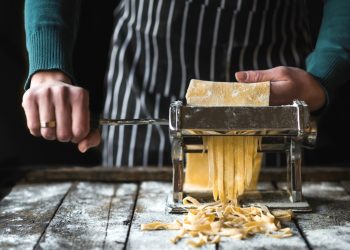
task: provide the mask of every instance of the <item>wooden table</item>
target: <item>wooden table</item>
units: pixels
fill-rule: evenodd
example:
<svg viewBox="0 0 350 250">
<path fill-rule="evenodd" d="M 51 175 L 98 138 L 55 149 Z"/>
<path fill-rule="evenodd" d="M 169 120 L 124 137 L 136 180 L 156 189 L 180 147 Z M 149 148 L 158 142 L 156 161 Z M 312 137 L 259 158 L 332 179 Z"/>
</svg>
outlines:
<svg viewBox="0 0 350 250">
<path fill-rule="evenodd" d="M 97 168 L 91 169 L 69 168 L 54 170 L 24 170 L 20 180 L 14 187 L 1 189 L 4 196 L 0 202 L 0 249 L 137 249 L 187 249 L 186 242 L 182 241 L 175 246 L 168 240 L 175 235 L 177 231 L 157 231 L 147 232 L 140 230 L 140 224 L 158 220 L 170 222 L 177 218 L 181 219 L 182 215 L 170 215 L 165 213 L 165 200 L 171 189 L 171 185 L 168 181 L 172 172 L 166 168 L 160 171 L 153 169 L 148 170 L 142 169 L 120 171 Z M 350 249 L 350 169 L 335 168 L 333 172 L 341 178 L 336 180 L 329 169 L 304 169 L 304 179 L 303 194 L 313 207 L 313 213 L 297 214 L 296 219 L 285 225 L 293 228 L 294 237 L 283 239 L 274 239 L 259 235 L 243 241 L 225 239 L 218 245 L 208 245 L 206 249 Z M 283 175 L 283 170 L 266 170 L 261 174 L 264 182 L 260 184 L 261 188 L 275 188 L 281 185 L 274 177 Z"/>
</svg>

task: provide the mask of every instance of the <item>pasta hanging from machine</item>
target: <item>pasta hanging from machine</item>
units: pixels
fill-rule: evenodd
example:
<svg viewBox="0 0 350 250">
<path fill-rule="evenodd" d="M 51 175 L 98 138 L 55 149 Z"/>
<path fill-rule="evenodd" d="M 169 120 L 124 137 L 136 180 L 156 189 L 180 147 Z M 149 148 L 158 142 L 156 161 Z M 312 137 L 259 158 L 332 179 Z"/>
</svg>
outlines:
<svg viewBox="0 0 350 250">
<path fill-rule="evenodd" d="M 257 152 L 260 139 L 258 136 L 234 136 L 230 137 L 224 136 L 210 136 L 204 138 L 204 146 L 206 147 L 208 154 L 209 176 L 209 184 L 212 188 L 213 196 L 214 200 L 219 200 L 225 203 L 230 201 L 236 204 L 239 196 L 243 194 L 245 190 L 250 189 L 248 190 L 256 189 L 256 187 L 260 170 L 262 154 Z"/>
<path fill-rule="evenodd" d="M 225 203 L 231 201 L 236 204 L 238 196 L 243 194 L 245 189 L 254 189 L 256 186 L 261 164 L 261 155 L 258 151 L 260 136 L 226 136 L 214 135 L 212 136 L 203 136 L 203 143 L 204 147 L 207 151 L 206 160 L 208 167 L 201 165 L 190 160 L 187 165 L 186 180 L 185 184 L 188 185 L 202 183 L 201 176 L 208 176 L 208 182 L 207 186 L 212 190 L 214 200 L 219 200 Z M 269 106 L 269 92 L 270 94 L 269 82 L 245 84 L 243 83 L 218 83 L 192 80 L 189 87 L 186 95 L 187 105 L 194 106 Z M 204 171 L 208 171 L 208 174 L 203 174 Z M 187 157 L 192 158 L 188 153 Z M 196 170 L 190 169 L 195 167 Z M 197 177 L 192 175 L 199 175 Z"/>
</svg>

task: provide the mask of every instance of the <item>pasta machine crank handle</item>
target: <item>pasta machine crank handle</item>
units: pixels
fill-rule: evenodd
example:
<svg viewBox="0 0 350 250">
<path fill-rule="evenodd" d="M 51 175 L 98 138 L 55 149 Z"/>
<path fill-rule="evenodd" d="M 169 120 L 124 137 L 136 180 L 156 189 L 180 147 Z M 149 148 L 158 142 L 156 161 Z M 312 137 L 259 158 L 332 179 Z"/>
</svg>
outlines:
<svg viewBox="0 0 350 250">
<path fill-rule="evenodd" d="M 168 126 L 169 124 L 168 120 L 166 119 L 111 119 L 101 118 L 103 119 L 99 119 L 99 125 L 119 126 L 126 125 L 157 125 Z"/>
<path fill-rule="evenodd" d="M 96 129 L 100 127 L 101 126 L 121 126 L 142 125 L 153 125 L 168 126 L 170 122 L 166 119 L 152 119 L 154 118 L 146 119 L 114 119 L 100 118 L 96 115 L 92 115 L 90 124 L 91 128 Z"/>
</svg>

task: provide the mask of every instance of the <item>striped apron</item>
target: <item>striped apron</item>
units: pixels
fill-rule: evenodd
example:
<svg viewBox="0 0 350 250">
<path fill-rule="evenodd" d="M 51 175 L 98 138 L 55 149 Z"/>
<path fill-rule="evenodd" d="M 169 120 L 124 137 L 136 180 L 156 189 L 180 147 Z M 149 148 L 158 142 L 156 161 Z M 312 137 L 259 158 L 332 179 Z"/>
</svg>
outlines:
<svg viewBox="0 0 350 250">
<path fill-rule="evenodd" d="M 115 10 L 115 26 L 111 46 L 109 67 L 106 79 L 106 96 L 103 116 L 113 119 L 138 118 L 167 118 L 169 105 L 174 100 L 183 99 L 189 82 L 191 78 L 216 81 L 234 81 L 234 73 L 240 70 L 265 69 L 283 65 L 304 68 L 304 60 L 311 48 L 304 1 L 298 0 L 123 0 Z M 103 144 L 103 166 L 162 166 L 171 164 L 170 145 L 167 126 L 141 126 L 104 127 L 102 132 Z"/>
</svg>

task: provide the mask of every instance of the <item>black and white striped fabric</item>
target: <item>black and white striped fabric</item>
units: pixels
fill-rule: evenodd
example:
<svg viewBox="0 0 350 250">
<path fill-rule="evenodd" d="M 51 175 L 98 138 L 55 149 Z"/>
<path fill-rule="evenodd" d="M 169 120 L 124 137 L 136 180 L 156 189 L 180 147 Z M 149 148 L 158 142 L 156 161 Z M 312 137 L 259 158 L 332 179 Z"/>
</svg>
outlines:
<svg viewBox="0 0 350 250">
<path fill-rule="evenodd" d="M 304 1 L 298 0 L 123 0 L 115 10 L 115 25 L 110 54 L 110 63 L 107 75 L 107 91 L 104 112 L 104 116 L 115 119 L 147 117 L 167 118 L 170 101 L 183 99 L 189 82 L 191 78 L 220 81 L 234 81 L 234 73 L 239 70 L 262 69 L 283 65 L 303 67 L 304 58 L 311 51 Z M 103 132 L 103 164 L 107 166 L 162 166 L 171 164 L 170 145 L 167 127 L 153 126 L 135 126 L 131 127 L 104 127 Z"/>
</svg>

